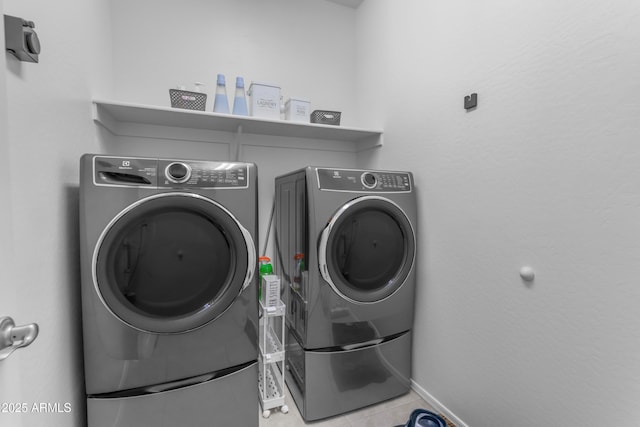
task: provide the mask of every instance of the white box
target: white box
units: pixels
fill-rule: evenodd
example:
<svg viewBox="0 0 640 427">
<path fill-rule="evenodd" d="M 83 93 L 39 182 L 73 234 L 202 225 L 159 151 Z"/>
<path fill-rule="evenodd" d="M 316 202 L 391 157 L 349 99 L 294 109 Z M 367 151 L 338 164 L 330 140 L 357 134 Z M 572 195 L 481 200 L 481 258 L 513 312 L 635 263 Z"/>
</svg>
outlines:
<svg viewBox="0 0 640 427">
<path fill-rule="evenodd" d="M 281 88 L 279 86 L 263 83 L 252 82 L 247 93 L 250 97 L 249 112 L 250 116 L 259 117 L 280 120 L 281 104 L 280 92 Z"/>
<path fill-rule="evenodd" d="M 280 278 L 276 275 L 262 275 L 261 292 L 261 301 L 264 307 L 276 307 L 280 299 Z"/>
<path fill-rule="evenodd" d="M 285 104 L 285 119 L 296 122 L 310 123 L 310 101 L 306 99 L 302 98 L 295 97 L 291 97 Z"/>
</svg>

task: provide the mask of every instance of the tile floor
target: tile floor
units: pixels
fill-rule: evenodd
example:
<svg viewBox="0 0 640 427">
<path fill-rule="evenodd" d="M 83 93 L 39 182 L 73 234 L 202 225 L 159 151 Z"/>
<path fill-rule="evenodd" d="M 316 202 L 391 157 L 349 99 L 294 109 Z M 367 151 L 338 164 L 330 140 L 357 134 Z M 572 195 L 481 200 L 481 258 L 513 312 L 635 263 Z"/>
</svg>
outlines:
<svg viewBox="0 0 640 427">
<path fill-rule="evenodd" d="M 319 421 L 307 423 L 304 422 L 287 388 L 285 396 L 285 402 L 290 410 L 286 415 L 276 410 L 272 411 L 270 418 L 262 418 L 262 410 L 259 411 L 259 427 L 297 427 L 301 426 L 324 427 L 393 427 L 405 424 L 409 416 L 414 409 L 421 408 L 434 411 L 432 407 L 425 402 L 418 394 L 413 391 L 397 398 L 342 415 Z"/>
</svg>

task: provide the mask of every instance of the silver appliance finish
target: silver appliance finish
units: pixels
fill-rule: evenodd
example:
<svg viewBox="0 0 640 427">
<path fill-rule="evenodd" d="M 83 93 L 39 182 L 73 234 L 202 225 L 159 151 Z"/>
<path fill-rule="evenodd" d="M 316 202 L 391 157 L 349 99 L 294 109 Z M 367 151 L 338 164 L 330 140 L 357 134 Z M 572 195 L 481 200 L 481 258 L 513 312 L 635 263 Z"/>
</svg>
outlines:
<svg viewBox="0 0 640 427">
<path fill-rule="evenodd" d="M 224 402 L 224 411 L 240 418 L 246 426 L 258 426 L 257 412 L 247 416 L 246 406 L 258 407 L 255 383 L 257 379 L 257 292 L 256 288 L 257 188 L 255 164 L 106 156 L 85 154 L 80 161 L 80 201 L 81 279 L 85 373 L 89 426 L 144 426 L 175 425 L 159 419 L 170 420 L 169 412 L 181 413 L 187 410 L 193 415 L 181 419 L 181 425 L 203 425 L 202 420 L 212 416 L 213 401 Z M 196 391 L 200 399 L 187 404 Z M 242 399 L 228 397 L 225 393 L 243 395 Z"/>
<path fill-rule="evenodd" d="M 182 426 L 258 426 L 257 410 L 247 410 L 247 404 L 253 403 L 248 391 L 256 387 L 258 379 L 255 366 L 251 365 L 238 371 L 234 375 L 207 379 L 197 384 L 184 386 L 166 392 L 150 394 L 144 398 L 136 396 L 127 396 L 102 399 L 97 398 L 88 399 L 88 412 L 91 416 L 89 426 L 94 427 L 135 426 L 171 427 Z"/>
<path fill-rule="evenodd" d="M 411 332 L 413 325 L 415 285 L 416 227 L 416 204 L 412 173 L 406 172 L 309 167 L 276 178 L 276 271 L 281 275 L 287 309 L 287 383 L 304 419 L 310 421 L 339 414 L 391 398 L 409 391 L 410 377 Z"/>
<path fill-rule="evenodd" d="M 4 317 L 0 317 L 0 361 L 1 361 L 9 357 L 15 350 L 26 347 L 32 343 L 37 338 L 39 330 L 38 324 L 34 323 L 20 326 L 16 326 L 14 321 L 11 317 L 8 316 Z"/>
</svg>

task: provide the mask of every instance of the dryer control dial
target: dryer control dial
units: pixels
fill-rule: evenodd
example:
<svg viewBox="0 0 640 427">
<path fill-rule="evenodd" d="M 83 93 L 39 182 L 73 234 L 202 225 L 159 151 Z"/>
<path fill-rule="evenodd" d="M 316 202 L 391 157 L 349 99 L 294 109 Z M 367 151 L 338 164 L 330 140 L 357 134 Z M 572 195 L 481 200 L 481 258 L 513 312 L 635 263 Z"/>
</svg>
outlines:
<svg viewBox="0 0 640 427">
<path fill-rule="evenodd" d="M 366 172 L 361 175 L 361 181 L 365 188 L 371 189 L 375 188 L 378 182 L 377 178 L 373 173 L 369 172 Z"/>
<path fill-rule="evenodd" d="M 168 165 L 165 170 L 165 173 L 168 180 L 174 183 L 185 183 L 190 179 L 191 175 L 191 167 L 187 164 L 180 162 L 173 162 Z"/>
</svg>

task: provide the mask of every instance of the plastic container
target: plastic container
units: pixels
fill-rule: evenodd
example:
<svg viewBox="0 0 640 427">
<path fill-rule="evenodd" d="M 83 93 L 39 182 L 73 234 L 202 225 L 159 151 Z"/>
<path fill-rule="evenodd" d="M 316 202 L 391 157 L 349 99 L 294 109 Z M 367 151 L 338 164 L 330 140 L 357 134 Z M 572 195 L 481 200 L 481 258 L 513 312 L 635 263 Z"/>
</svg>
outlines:
<svg viewBox="0 0 640 427">
<path fill-rule="evenodd" d="M 226 89 L 226 85 L 225 76 L 222 74 L 217 74 L 217 82 L 215 95 L 214 102 L 214 107 L 213 111 L 219 113 L 224 113 L 229 114 L 229 107 Z"/>
<path fill-rule="evenodd" d="M 339 126 L 341 118 L 341 112 L 337 111 L 319 110 L 315 110 L 310 114 L 310 119 L 311 123 L 323 124 Z"/>
<path fill-rule="evenodd" d="M 293 279 L 293 286 L 295 290 L 299 292 L 301 288 L 303 271 L 305 270 L 304 261 L 304 254 L 300 253 L 294 254 L 295 269 Z"/>
<path fill-rule="evenodd" d="M 262 298 L 262 290 L 263 276 L 273 274 L 273 268 L 270 262 L 270 258 L 266 256 L 260 256 L 259 259 L 259 282 L 258 291 L 259 293 L 258 298 L 261 302 Z"/>
<path fill-rule="evenodd" d="M 196 89 L 193 91 L 187 91 L 184 86 L 180 85 L 175 89 L 169 89 L 170 99 L 172 108 L 180 108 L 185 109 L 205 111 L 206 105 L 207 94 L 202 92 L 200 88 L 201 83 L 196 83 Z"/>
<path fill-rule="evenodd" d="M 432 412 L 425 409 L 415 409 L 411 414 L 409 419 L 407 423 L 403 425 L 396 427 L 447 427 L 447 423 L 442 417 Z"/>
<path fill-rule="evenodd" d="M 260 263 L 259 270 L 259 274 L 261 279 L 263 275 L 272 274 L 273 272 L 273 268 L 270 262 L 270 258 L 266 256 L 262 256 L 258 258 Z"/>
<path fill-rule="evenodd" d="M 232 114 L 244 116 L 248 116 L 248 111 L 246 99 L 245 95 L 244 82 L 243 77 L 236 77 L 236 86 Z"/>
</svg>

